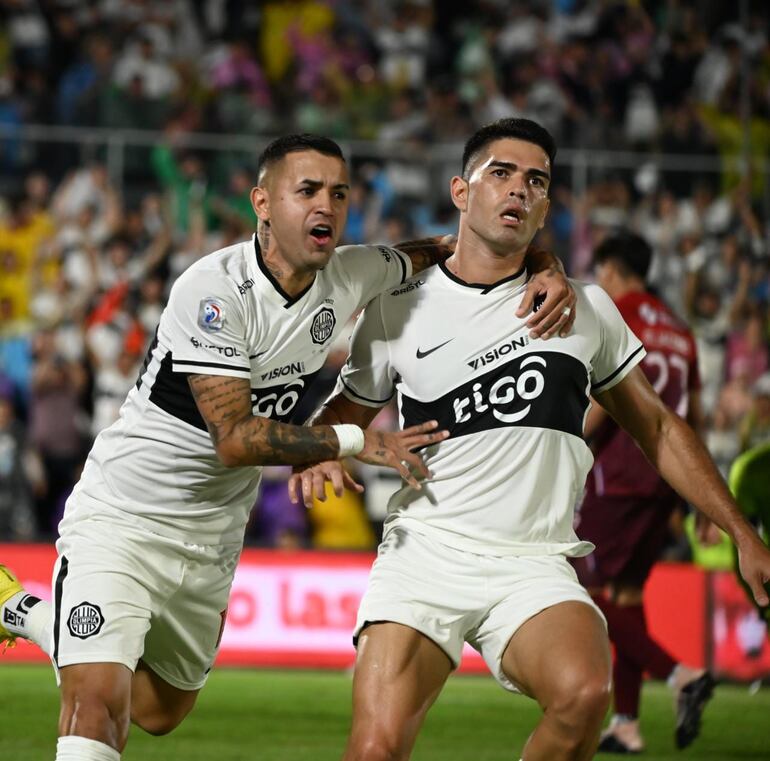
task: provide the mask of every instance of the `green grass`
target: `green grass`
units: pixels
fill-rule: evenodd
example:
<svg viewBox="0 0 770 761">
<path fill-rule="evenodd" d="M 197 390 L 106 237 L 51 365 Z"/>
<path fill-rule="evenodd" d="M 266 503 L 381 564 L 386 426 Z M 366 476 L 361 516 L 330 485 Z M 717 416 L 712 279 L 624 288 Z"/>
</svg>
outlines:
<svg viewBox="0 0 770 761">
<path fill-rule="evenodd" d="M 350 675 L 332 672 L 218 670 L 213 673 L 194 711 L 180 728 L 165 738 L 152 738 L 133 728 L 123 761 L 336 761 L 341 753 L 349 721 Z M 413 756 L 414 761 L 514 761 L 540 713 L 533 701 L 505 693 L 490 678 L 452 677 L 430 714 Z M 721 685 L 707 710 L 702 735 L 688 750 L 679 753 L 672 748 L 673 717 L 670 694 L 662 684 L 645 685 L 642 720 L 648 748 L 645 758 L 657 761 L 700 759 L 715 761 L 770 758 L 770 689 L 750 695 L 746 687 Z M 0 760 L 47 761 L 54 757 L 58 696 L 51 670 L 45 667 L 0 665 Z"/>
</svg>

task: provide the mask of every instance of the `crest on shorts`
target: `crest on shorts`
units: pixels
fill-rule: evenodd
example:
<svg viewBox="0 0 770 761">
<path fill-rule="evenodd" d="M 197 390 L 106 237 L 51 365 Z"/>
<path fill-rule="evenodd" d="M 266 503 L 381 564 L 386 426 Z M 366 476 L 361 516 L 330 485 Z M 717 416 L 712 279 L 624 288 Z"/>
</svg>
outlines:
<svg viewBox="0 0 770 761">
<path fill-rule="evenodd" d="M 67 626 L 71 635 L 81 639 L 86 639 L 99 633 L 104 623 L 104 618 L 98 605 L 83 601 L 72 608 L 67 621 Z"/>
<path fill-rule="evenodd" d="M 310 329 L 311 337 L 314 343 L 321 344 L 328 340 L 332 333 L 336 324 L 336 318 L 332 308 L 324 307 L 315 315 Z"/>
<path fill-rule="evenodd" d="M 198 321 L 199 326 L 208 331 L 215 332 L 219 331 L 223 328 L 225 320 L 225 313 L 224 306 L 221 301 L 213 297 L 207 297 L 202 299 L 199 306 Z"/>
</svg>

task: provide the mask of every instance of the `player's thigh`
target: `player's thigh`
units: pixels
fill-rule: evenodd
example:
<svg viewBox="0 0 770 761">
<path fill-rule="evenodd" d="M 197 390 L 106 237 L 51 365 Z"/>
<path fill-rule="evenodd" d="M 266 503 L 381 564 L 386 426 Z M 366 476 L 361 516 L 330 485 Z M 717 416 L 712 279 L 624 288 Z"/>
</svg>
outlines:
<svg viewBox="0 0 770 761">
<path fill-rule="evenodd" d="M 54 571 L 54 606 L 53 661 L 60 668 L 76 664 L 105 663 L 121 664 L 133 672 L 142 653 L 154 610 L 160 607 L 169 585 L 167 576 L 174 573 L 160 553 L 155 553 L 146 537 L 131 529 L 100 521 L 85 521 L 81 525 L 64 533 L 57 543 L 59 554 Z"/>
<path fill-rule="evenodd" d="M 468 633 L 468 642 L 481 653 L 493 676 L 504 689 L 514 692 L 524 691 L 519 679 L 511 679 L 505 668 L 511 664 L 503 659 L 507 654 L 510 659 L 509 645 L 546 611 L 567 602 L 577 602 L 594 612 L 606 638 L 604 618 L 584 587 L 579 583 L 576 573 L 566 558 L 560 555 L 489 557 L 484 559 L 490 602 L 484 616 L 476 627 Z M 566 638 L 572 635 L 568 632 L 561 632 L 559 636 Z"/>
<path fill-rule="evenodd" d="M 367 626 L 359 635 L 353 687 L 353 734 L 362 733 L 386 737 L 393 746 L 411 745 L 428 710 L 438 695 L 452 669 L 452 663 L 446 653 L 428 637 L 405 625 L 388 622 L 378 622 Z"/>
<path fill-rule="evenodd" d="M 184 703 L 188 702 L 189 694 L 200 690 L 204 684 L 216 657 L 224 627 L 230 590 L 241 549 L 240 545 L 221 547 L 200 547 L 187 552 L 182 582 L 153 619 L 151 629 L 147 635 L 142 661 L 157 677 L 170 686 Z"/>
<path fill-rule="evenodd" d="M 544 707 L 567 695 L 577 694 L 588 685 L 599 691 L 605 689 L 608 693 L 611 681 L 611 657 L 605 622 L 594 606 L 586 602 L 571 600 L 555 604 L 541 611 L 522 624 L 513 635 L 503 654 L 501 666 L 507 677 L 524 692 L 534 698 Z"/>
</svg>

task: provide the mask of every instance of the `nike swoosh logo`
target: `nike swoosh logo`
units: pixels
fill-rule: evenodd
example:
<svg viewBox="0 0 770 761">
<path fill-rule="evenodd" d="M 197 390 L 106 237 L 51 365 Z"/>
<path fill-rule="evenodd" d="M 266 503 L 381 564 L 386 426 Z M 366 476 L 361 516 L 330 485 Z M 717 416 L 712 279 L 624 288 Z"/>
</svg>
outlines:
<svg viewBox="0 0 770 761">
<path fill-rule="evenodd" d="M 453 340 L 453 338 L 451 338 L 446 341 L 432 348 L 422 352 L 418 346 L 416 354 L 417 359 L 421 359 L 431 354 L 444 346 Z"/>
</svg>

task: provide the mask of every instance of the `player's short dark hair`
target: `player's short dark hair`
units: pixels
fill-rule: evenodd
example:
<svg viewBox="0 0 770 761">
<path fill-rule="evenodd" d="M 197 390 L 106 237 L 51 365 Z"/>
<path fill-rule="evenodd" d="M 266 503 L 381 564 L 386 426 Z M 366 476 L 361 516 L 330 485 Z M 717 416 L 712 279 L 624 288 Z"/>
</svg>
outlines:
<svg viewBox="0 0 770 761">
<path fill-rule="evenodd" d="M 619 268 L 622 274 L 626 276 L 634 275 L 645 281 L 651 263 L 652 255 L 652 249 L 645 239 L 634 233 L 627 231 L 623 231 L 610 235 L 601 242 L 594 252 L 594 262 L 599 264 L 612 260 Z"/>
<path fill-rule="evenodd" d="M 550 133 L 543 127 L 534 121 L 523 118 L 503 118 L 482 127 L 473 134 L 465 144 L 462 160 L 462 176 L 467 179 L 467 170 L 485 146 L 496 140 L 508 138 L 522 140 L 536 144 L 544 150 L 552 165 L 556 154 L 556 144 Z"/>
<path fill-rule="evenodd" d="M 336 157 L 344 162 L 345 158 L 339 145 L 334 141 L 328 138 L 308 133 L 286 135 L 278 138 L 269 143 L 259 156 L 257 167 L 257 177 L 258 179 L 266 168 L 284 158 L 289 153 L 305 151 L 315 151 L 325 155 Z"/>
</svg>

